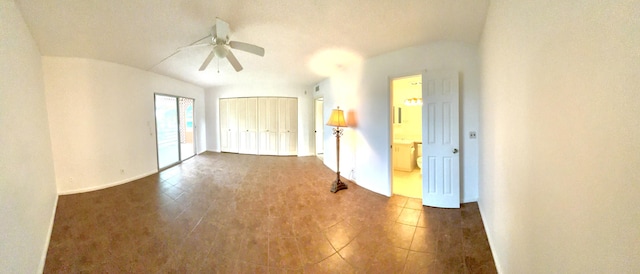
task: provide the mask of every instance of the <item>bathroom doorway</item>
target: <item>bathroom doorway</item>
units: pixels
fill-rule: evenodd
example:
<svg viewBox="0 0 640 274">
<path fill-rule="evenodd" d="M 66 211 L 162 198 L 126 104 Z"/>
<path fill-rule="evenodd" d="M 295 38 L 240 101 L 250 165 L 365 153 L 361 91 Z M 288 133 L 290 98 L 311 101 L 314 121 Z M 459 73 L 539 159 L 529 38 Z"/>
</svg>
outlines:
<svg viewBox="0 0 640 274">
<path fill-rule="evenodd" d="M 392 158 L 392 181 L 391 186 L 393 194 L 422 199 L 423 195 L 421 164 L 422 148 L 422 74 L 417 74 L 393 78 L 390 80 L 391 112 L 392 122 L 391 120 L 392 149 L 391 154 Z"/>
<path fill-rule="evenodd" d="M 324 130 L 323 132 L 324 126 L 323 101 L 323 97 L 315 99 L 314 103 L 315 107 L 314 118 L 315 116 L 315 153 L 317 157 L 321 160 L 323 160 L 324 142 Z"/>
</svg>

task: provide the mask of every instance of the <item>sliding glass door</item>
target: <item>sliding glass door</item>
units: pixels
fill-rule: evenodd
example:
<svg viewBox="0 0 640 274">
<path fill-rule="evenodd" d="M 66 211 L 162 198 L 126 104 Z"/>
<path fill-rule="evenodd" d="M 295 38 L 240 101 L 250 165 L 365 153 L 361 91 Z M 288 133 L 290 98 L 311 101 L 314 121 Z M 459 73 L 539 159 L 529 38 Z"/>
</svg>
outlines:
<svg viewBox="0 0 640 274">
<path fill-rule="evenodd" d="M 156 94 L 155 99 L 156 133 L 157 138 L 158 168 L 163 169 L 195 155 L 195 142 L 194 137 L 195 133 L 194 118 L 194 99 Z"/>
<path fill-rule="evenodd" d="M 179 106 L 178 108 L 179 112 L 180 148 L 180 155 L 181 161 L 191 157 L 195 155 L 194 128 L 194 114 L 193 110 L 194 106 L 194 99 L 186 98 L 178 98 Z"/>
</svg>

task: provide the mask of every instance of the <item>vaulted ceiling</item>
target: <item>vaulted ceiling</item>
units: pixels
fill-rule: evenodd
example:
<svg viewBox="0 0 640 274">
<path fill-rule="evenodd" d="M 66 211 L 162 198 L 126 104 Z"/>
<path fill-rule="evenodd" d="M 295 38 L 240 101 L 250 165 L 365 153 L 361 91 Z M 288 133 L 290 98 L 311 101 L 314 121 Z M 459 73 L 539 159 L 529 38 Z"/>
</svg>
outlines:
<svg viewBox="0 0 640 274">
<path fill-rule="evenodd" d="M 480 40 L 489 0 L 219 0 L 149 0 L 145 1 L 119 0 L 16 0 L 39 48 L 42 55 L 89 58 L 107 61 L 147 70 L 195 84 L 205 88 L 218 86 L 248 83 L 256 85 L 313 85 L 354 60 L 367 58 L 402 48 L 442 40 L 464 42 L 474 44 Z M 262 57 L 239 51 L 233 51 L 245 70 L 236 73 L 227 61 L 214 59 L 205 71 L 197 71 L 211 48 L 188 49 L 169 57 L 180 47 L 186 46 L 207 36 L 217 17 L 229 23 L 231 30 L 230 39 L 258 45 L 265 48 L 266 54 Z"/>
</svg>

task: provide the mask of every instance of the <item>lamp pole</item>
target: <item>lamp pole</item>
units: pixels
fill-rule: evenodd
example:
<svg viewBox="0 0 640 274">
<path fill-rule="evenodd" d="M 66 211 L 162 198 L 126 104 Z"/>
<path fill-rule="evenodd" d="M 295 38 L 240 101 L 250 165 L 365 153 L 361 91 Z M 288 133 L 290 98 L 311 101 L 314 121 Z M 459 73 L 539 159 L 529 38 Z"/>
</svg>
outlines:
<svg viewBox="0 0 640 274">
<path fill-rule="evenodd" d="M 337 127 L 333 129 L 333 135 L 336 136 L 336 140 L 337 162 L 337 176 L 335 181 L 333 182 L 331 190 L 332 193 L 335 193 L 340 190 L 348 188 L 346 184 L 340 180 L 339 160 L 340 158 L 340 137 L 341 137 L 343 133 L 343 129 L 339 128 L 341 127 Z"/>
</svg>

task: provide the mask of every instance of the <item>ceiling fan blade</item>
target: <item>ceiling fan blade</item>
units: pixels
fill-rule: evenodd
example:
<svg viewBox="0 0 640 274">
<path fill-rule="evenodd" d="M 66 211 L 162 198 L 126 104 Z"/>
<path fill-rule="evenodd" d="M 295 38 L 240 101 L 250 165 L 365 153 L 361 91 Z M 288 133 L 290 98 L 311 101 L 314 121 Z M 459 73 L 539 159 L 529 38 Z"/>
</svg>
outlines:
<svg viewBox="0 0 640 274">
<path fill-rule="evenodd" d="M 204 71 L 207 67 L 215 55 L 215 51 L 213 50 L 212 50 L 205 60 L 201 67 L 200 67 L 199 71 Z"/>
<path fill-rule="evenodd" d="M 241 71 L 243 68 L 233 53 L 229 50 L 226 57 L 231 64 L 237 72 Z"/>
<path fill-rule="evenodd" d="M 216 18 L 216 23 L 214 27 L 214 37 L 219 40 L 218 41 L 222 40 L 225 44 L 229 39 L 229 31 L 230 33 L 229 25 L 228 23 L 218 18 Z"/>
<path fill-rule="evenodd" d="M 264 56 L 265 52 L 264 48 L 255 45 L 242 42 L 234 41 L 230 41 L 229 45 L 231 48 L 251 53 L 256 55 L 263 56 Z"/>
</svg>

